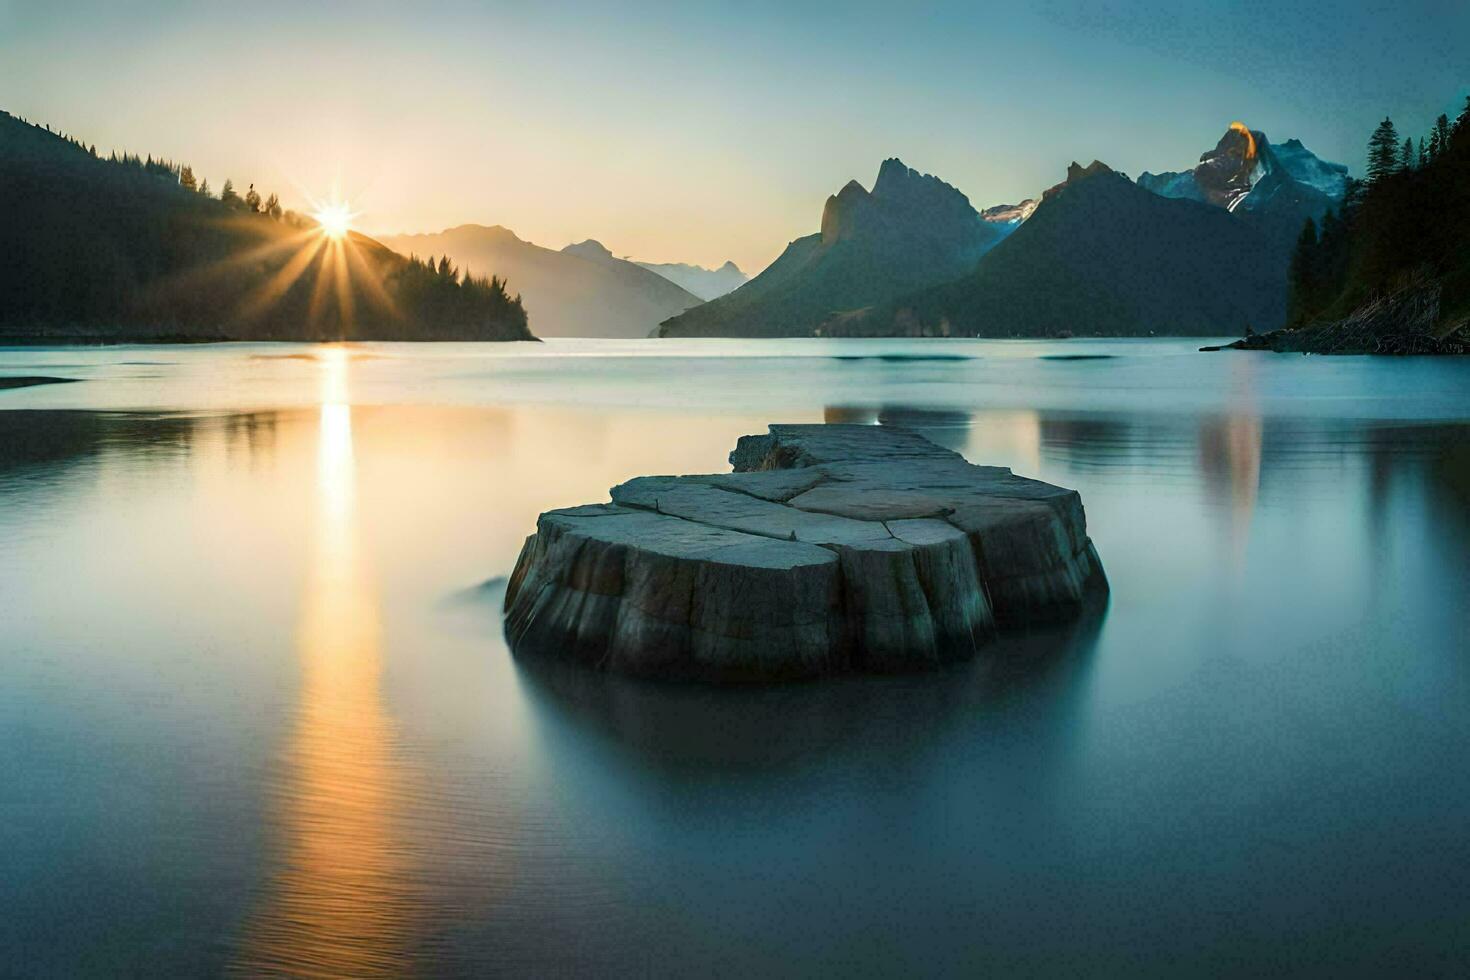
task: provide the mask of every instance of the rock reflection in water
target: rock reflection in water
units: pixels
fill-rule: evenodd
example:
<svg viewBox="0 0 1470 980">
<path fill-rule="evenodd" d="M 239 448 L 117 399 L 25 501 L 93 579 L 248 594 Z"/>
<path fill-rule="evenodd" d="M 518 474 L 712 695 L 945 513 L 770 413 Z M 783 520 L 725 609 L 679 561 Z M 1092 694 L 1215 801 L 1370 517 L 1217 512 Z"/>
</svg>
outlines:
<svg viewBox="0 0 1470 980">
<path fill-rule="evenodd" d="M 577 722 L 633 751 L 638 768 L 695 766 L 706 773 L 748 770 L 753 774 L 828 762 L 834 757 L 859 758 L 865 766 L 875 765 L 874 753 L 906 757 L 922 755 L 973 724 L 975 718 L 1001 703 L 1045 690 L 1046 711 L 1080 699 L 1088 666 L 1108 609 L 1104 596 L 1071 623 L 1003 634 L 974 660 L 935 671 L 739 687 L 658 681 L 625 677 L 552 658 L 518 657 L 515 666 L 538 710 Z"/>
</svg>

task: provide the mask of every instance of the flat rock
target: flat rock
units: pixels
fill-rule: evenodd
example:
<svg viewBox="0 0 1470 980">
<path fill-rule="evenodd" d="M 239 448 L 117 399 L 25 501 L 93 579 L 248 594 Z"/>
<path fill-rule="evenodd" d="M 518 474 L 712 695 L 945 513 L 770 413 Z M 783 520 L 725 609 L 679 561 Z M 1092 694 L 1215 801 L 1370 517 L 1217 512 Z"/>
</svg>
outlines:
<svg viewBox="0 0 1470 980">
<path fill-rule="evenodd" d="M 506 589 L 506 633 L 514 652 L 570 658 L 600 668 L 645 675 L 724 680 L 756 680 L 862 671 L 905 670 L 972 657 L 999 630 L 1074 618 L 1108 587 L 1077 492 L 1013 475 L 1008 468 L 978 466 L 908 430 L 864 425 L 772 425 L 767 435 L 742 437 L 731 454 L 732 474 L 639 477 L 611 489 L 611 502 L 546 512 L 524 547 Z"/>
</svg>

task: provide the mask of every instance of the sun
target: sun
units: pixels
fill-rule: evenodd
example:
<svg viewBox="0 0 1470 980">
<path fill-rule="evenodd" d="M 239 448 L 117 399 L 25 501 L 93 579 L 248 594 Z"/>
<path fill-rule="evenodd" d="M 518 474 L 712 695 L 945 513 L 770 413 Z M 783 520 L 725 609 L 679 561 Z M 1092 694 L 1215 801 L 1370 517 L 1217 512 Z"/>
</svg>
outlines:
<svg viewBox="0 0 1470 980">
<path fill-rule="evenodd" d="M 357 215 L 344 203 L 331 203 L 319 206 L 313 214 L 313 218 L 317 221 L 322 231 L 328 238 L 341 240 L 351 230 L 353 218 Z"/>
</svg>

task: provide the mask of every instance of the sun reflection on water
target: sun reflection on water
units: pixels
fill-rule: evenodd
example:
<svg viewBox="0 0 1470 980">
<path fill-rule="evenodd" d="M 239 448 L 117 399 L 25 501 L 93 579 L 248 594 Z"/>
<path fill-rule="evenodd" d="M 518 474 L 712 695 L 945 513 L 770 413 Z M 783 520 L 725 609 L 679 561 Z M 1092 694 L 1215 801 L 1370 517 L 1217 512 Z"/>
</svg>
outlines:
<svg viewBox="0 0 1470 980">
<path fill-rule="evenodd" d="M 241 969 L 245 972 L 364 976 L 403 972 L 413 901 L 407 855 L 401 832 L 402 774 L 394 754 L 395 727 L 385 711 L 380 684 L 381 664 L 380 629 L 375 582 L 363 553 L 356 514 L 352 416 L 347 387 L 348 358 L 342 348 L 327 348 L 322 359 L 322 394 L 317 431 L 314 528 L 296 642 L 302 672 L 300 703 L 282 763 L 284 774 L 275 815 L 277 862 L 262 904 L 248 927 Z"/>
</svg>

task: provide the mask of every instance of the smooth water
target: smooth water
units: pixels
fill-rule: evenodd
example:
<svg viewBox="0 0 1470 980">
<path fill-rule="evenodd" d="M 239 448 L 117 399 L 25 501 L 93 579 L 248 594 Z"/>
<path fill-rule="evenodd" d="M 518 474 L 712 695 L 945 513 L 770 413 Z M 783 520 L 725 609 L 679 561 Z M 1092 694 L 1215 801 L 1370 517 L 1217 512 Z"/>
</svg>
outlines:
<svg viewBox="0 0 1470 980">
<path fill-rule="evenodd" d="M 1199 342 L 565 342 L 537 345 L 230 346 L 0 350 L 0 375 L 62 375 L 82 383 L 0 391 L 0 973 L 559 973 L 1257 973 L 1466 974 L 1470 954 L 1470 360 L 1321 358 L 1193 351 Z M 1009 638 L 980 661 L 944 673 L 732 690 L 642 683 L 511 659 L 500 632 L 501 583 L 541 509 L 605 499 L 609 485 L 639 474 L 720 471 L 736 437 L 771 422 L 824 419 L 910 425 L 975 460 L 1080 489 L 1113 592 L 1108 610 L 1068 629 Z"/>
</svg>

